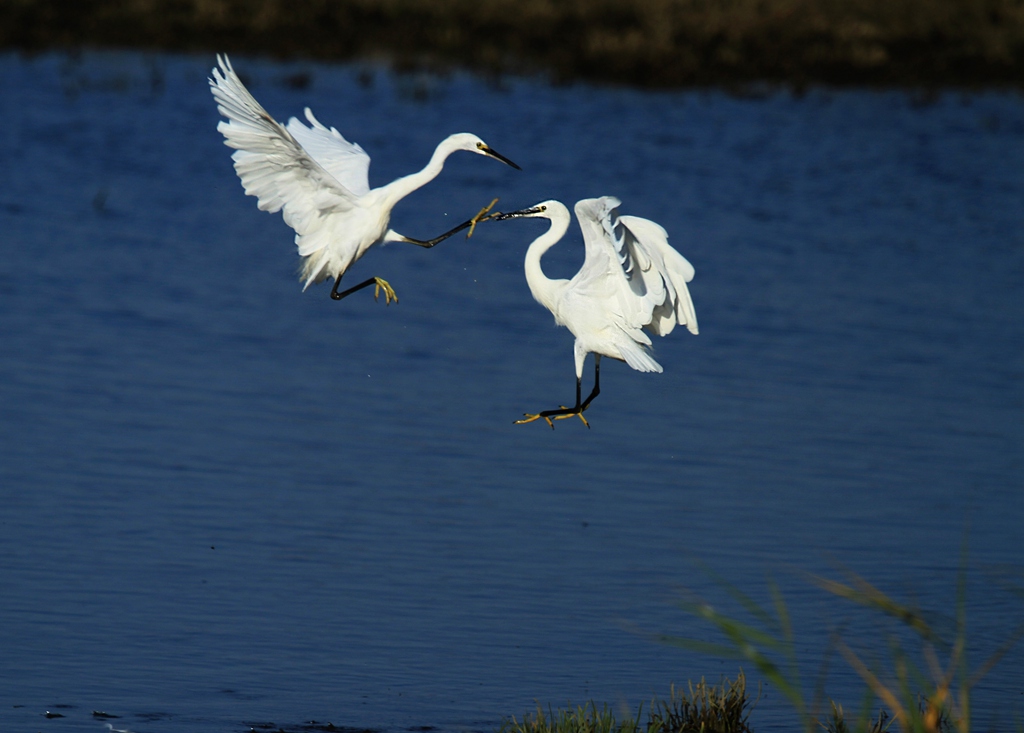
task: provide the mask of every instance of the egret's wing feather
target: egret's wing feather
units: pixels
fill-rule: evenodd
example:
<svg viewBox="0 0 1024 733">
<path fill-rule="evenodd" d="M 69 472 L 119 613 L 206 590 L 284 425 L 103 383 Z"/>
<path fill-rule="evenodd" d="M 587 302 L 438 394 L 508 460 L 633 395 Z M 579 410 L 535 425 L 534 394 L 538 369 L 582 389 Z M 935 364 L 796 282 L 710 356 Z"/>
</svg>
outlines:
<svg viewBox="0 0 1024 733">
<path fill-rule="evenodd" d="M 307 107 L 304 113 L 311 126 L 310 128 L 294 117 L 289 120 L 286 129 L 299 143 L 307 153 L 349 191 L 357 196 L 362 196 L 369 192 L 368 171 L 370 160 L 369 156 L 358 144 L 347 141 L 334 127 L 328 128 L 320 123 L 314 116 L 311 110 Z"/>
<path fill-rule="evenodd" d="M 638 264 L 639 273 L 653 299 L 654 305 L 648 326 L 654 333 L 664 336 L 671 332 L 677 324 L 685 325 L 691 333 L 698 334 L 698 326 L 694 308 L 687 284 L 693 279 L 695 272 L 692 264 L 668 243 L 668 236 L 664 228 L 652 221 L 639 217 L 624 215 L 619 218 L 619 224 L 623 229 L 626 246 L 635 254 L 634 259 Z"/>
<path fill-rule="evenodd" d="M 616 280 L 611 277 L 630 265 L 621 261 L 613 243 L 609 239 L 606 220 L 619 201 L 611 197 L 604 197 L 600 199 L 587 199 L 579 201 L 574 208 L 584 238 L 585 250 L 585 260 L 577 275 L 572 279 L 570 289 L 595 298 L 604 298 L 612 296 L 615 292 Z"/>
<path fill-rule="evenodd" d="M 326 214 L 350 210 L 354 207 L 357 197 L 311 156 L 288 130 L 271 117 L 247 90 L 234 71 L 227 57 L 218 56 L 219 69 L 214 67 L 210 84 L 220 112 L 228 120 L 218 123 L 218 130 L 225 136 L 225 144 L 237 150 L 233 155 L 234 166 L 247 194 L 257 197 L 259 209 L 273 213 L 282 210 L 285 222 L 301 236 L 315 227 L 317 219 Z"/>
</svg>

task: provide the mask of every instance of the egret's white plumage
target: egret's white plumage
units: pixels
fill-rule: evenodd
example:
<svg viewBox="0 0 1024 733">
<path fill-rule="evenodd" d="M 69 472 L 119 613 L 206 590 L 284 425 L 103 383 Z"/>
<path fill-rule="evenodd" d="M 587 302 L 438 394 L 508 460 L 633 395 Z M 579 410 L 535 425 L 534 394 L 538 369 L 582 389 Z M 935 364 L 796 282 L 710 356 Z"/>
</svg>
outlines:
<svg viewBox="0 0 1024 733">
<path fill-rule="evenodd" d="M 389 242 L 408 242 L 428 247 L 476 221 L 478 217 L 432 240 L 415 240 L 388 229 L 392 209 L 402 198 L 434 179 L 441 171 L 448 155 L 461 150 L 487 155 L 517 168 L 515 164 L 489 148 L 479 137 L 469 133 L 453 134 L 440 143 L 424 169 L 372 190 L 368 183 L 369 156 L 358 144 L 347 141 L 336 129 L 323 126 L 306 107 L 305 115 L 310 127 L 293 117 L 285 126 L 277 122 L 252 96 L 236 74 L 226 56 L 217 56 L 219 68 L 213 68 L 210 85 L 220 113 L 227 119 L 217 125 L 228 146 L 236 149 L 231 158 L 246 193 L 257 198 L 259 209 L 273 213 L 281 210 L 285 222 L 296 231 L 295 241 L 303 260 L 302 275 L 305 287 L 330 277 L 336 278 L 335 291 L 344 272 L 372 246 Z M 374 284 L 372 279 L 362 285 Z"/>
<path fill-rule="evenodd" d="M 525 258 L 525 277 L 535 299 L 553 313 L 557 324 L 567 327 L 576 337 L 574 351 L 577 386 L 575 407 L 527 415 L 527 422 L 540 418 L 549 421 L 581 414 L 599 392 L 599 366 L 601 355 L 621 360 L 640 372 L 662 372 L 662 367 L 647 350 L 653 344 L 647 332 L 663 336 L 682 324 L 693 334 L 698 334 L 697 320 L 687 284 L 694 276 L 694 267 L 668 243 L 668 235 L 658 223 L 638 217 L 618 214 L 619 199 L 609 196 L 579 201 L 574 208 L 585 240 L 585 262 L 572 280 L 546 278 L 541 267 L 541 257 L 565 235 L 571 220 L 568 209 L 557 200 L 546 201 L 532 208 L 495 216 L 499 219 L 533 217 L 550 219 L 550 229 L 531 244 Z M 580 386 L 586 354 L 595 353 L 595 388 L 581 405 Z"/>
</svg>

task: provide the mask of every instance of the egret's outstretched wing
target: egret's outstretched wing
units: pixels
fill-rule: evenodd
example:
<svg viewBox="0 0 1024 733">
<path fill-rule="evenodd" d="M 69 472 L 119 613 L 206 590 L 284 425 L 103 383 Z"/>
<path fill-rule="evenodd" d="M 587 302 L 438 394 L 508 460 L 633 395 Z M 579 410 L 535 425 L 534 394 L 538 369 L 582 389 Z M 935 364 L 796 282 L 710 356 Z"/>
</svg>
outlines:
<svg viewBox="0 0 1024 733">
<path fill-rule="evenodd" d="M 347 141 L 334 127 L 328 128 L 321 124 L 314 116 L 311 110 L 307 107 L 304 114 L 313 127 L 308 127 L 296 118 L 291 118 L 287 124 L 286 128 L 312 158 L 331 174 L 335 179 L 356 196 L 362 196 L 369 192 L 368 173 L 370 162 L 369 156 L 358 144 Z"/>
<path fill-rule="evenodd" d="M 218 129 L 224 136 L 226 145 L 237 150 L 232 156 L 235 169 L 248 195 L 257 197 L 259 209 L 272 213 L 282 210 L 284 219 L 300 236 L 310 231 L 317 219 L 324 214 L 349 210 L 354 206 L 357 196 L 343 185 L 307 152 L 291 133 L 270 116 L 248 91 L 234 71 L 227 57 L 218 56 L 219 69 L 214 68 L 210 84 L 220 112 L 228 120 L 219 122 Z"/>
<path fill-rule="evenodd" d="M 620 201 L 616 198 L 608 196 L 600 198 L 580 200 L 574 208 L 583 233 L 586 251 L 584 264 L 573 281 L 573 288 L 578 292 L 601 303 L 616 325 L 637 331 L 650 323 L 653 310 L 664 296 L 663 287 L 656 281 L 646 282 L 637 266 L 637 253 L 629 246 L 630 242 L 624 235 L 617 212 Z M 642 332 L 638 335 L 632 334 L 638 341 L 651 343 Z"/>
<path fill-rule="evenodd" d="M 685 324 L 692 333 L 697 333 L 697 321 L 686 283 L 692 279 L 694 272 L 692 265 L 668 244 L 666 232 L 659 224 L 639 217 L 618 215 L 619 200 L 613 197 L 581 200 L 575 207 L 584 235 L 587 251 L 585 263 L 578 276 L 582 290 L 613 305 L 614 314 L 639 342 L 650 344 L 646 338 L 636 338 L 634 331 L 646 327 L 657 335 L 668 335 L 677 323 Z"/>
</svg>

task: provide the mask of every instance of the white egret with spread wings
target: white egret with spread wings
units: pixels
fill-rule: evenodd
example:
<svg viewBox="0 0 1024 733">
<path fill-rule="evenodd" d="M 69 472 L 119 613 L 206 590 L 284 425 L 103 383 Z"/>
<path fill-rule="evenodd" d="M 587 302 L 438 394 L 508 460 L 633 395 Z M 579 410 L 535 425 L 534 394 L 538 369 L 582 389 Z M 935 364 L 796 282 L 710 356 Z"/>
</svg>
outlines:
<svg viewBox="0 0 1024 733">
<path fill-rule="evenodd" d="M 259 209 L 273 213 L 282 210 L 284 221 L 296 231 L 295 241 L 303 261 L 301 276 L 305 286 L 333 277 L 332 298 L 338 300 L 362 288 L 375 285 L 375 299 L 383 289 L 387 303 L 396 298 L 393 288 L 380 277 L 371 278 L 345 291 L 338 291 L 344 273 L 374 245 L 392 242 L 405 242 L 429 248 L 455 233 L 474 226 L 490 209 L 489 205 L 468 221 L 433 239 L 423 240 L 406 237 L 389 228 L 391 210 L 401 199 L 433 180 L 441 171 L 448 156 L 459 150 L 489 156 L 518 169 L 517 165 L 492 149 L 473 133 L 457 133 L 441 141 L 424 169 L 372 190 L 368 183 L 369 156 L 358 144 L 347 141 L 335 128 L 324 127 L 307 107 L 304 112 L 310 127 L 293 117 L 282 126 L 252 96 L 236 74 L 227 56 L 217 56 L 219 68 L 214 68 L 209 82 L 220 113 L 228 119 L 217 124 L 228 146 L 236 149 L 231 158 L 247 194 L 257 197 Z"/>
<path fill-rule="evenodd" d="M 571 219 L 568 209 L 555 199 L 527 209 L 487 217 L 499 220 L 530 217 L 550 219 L 550 229 L 529 246 L 525 259 L 526 280 L 535 299 L 553 313 L 557 324 L 565 326 L 576 336 L 574 350 L 576 377 L 576 405 L 527 414 L 517 424 L 543 419 L 553 428 L 553 421 L 577 416 L 590 427 L 583 413 L 599 393 L 600 359 L 605 356 L 626 362 L 633 370 L 662 373 L 662 367 L 647 351 L 652 342 L 645 331 L 665 337 L 680 323 L 693 334 L 698 334 L 697 320 L 687 284 L 694 276 L 694 267 L 668 243 L 667 232 L 655 222 L 639 217 L 618 214 L 619 199 L 607 196 L 579 201 L 574 208 L 584 236 L 585 262 L 572 280 L 546 278 L 541 267 L 541 256 L 564 237 Z M 595 354 L 595 383 L 588 397 L 581 401 L 582 373 L 587 353 Z"/>
</svg>

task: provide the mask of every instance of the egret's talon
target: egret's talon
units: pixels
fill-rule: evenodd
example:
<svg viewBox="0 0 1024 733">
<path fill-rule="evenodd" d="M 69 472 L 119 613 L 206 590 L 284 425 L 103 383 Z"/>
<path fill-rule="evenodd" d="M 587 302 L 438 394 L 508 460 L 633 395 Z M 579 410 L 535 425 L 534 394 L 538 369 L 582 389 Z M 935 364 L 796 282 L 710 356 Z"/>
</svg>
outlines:
<svg viewBox="0 0 1024 733">
<path fill-rule="evenodd" d="M 489 204 L 481 209 L 471 220 L 469 231 L 466 238 L 470 238 L 473 234 L 475 230 L 475 226 L 482 221 L 485 221 L 493 217 L 484 215 L 488 214 L 499 199 L 495 197 Z"/>
<path fill-rule="evenodd" d="M 514 424 L 526 424 L 543 418 L 551 428 L 554 429 L 554 425 L 550 417 L 537 413 L 538 414 L 530 413 L 524 413 L 525 419 L 514 421 Z"/>
<path fill-rule="evenodd" d="M 376 301 L 382 289 L 384 292 L 387 306 L 393 299 L 397 304 L 398 300 L 397 295 L 388 282 L 378 277 L 374 277 L 375 287 L 374 297 Z"/>
</svg>

